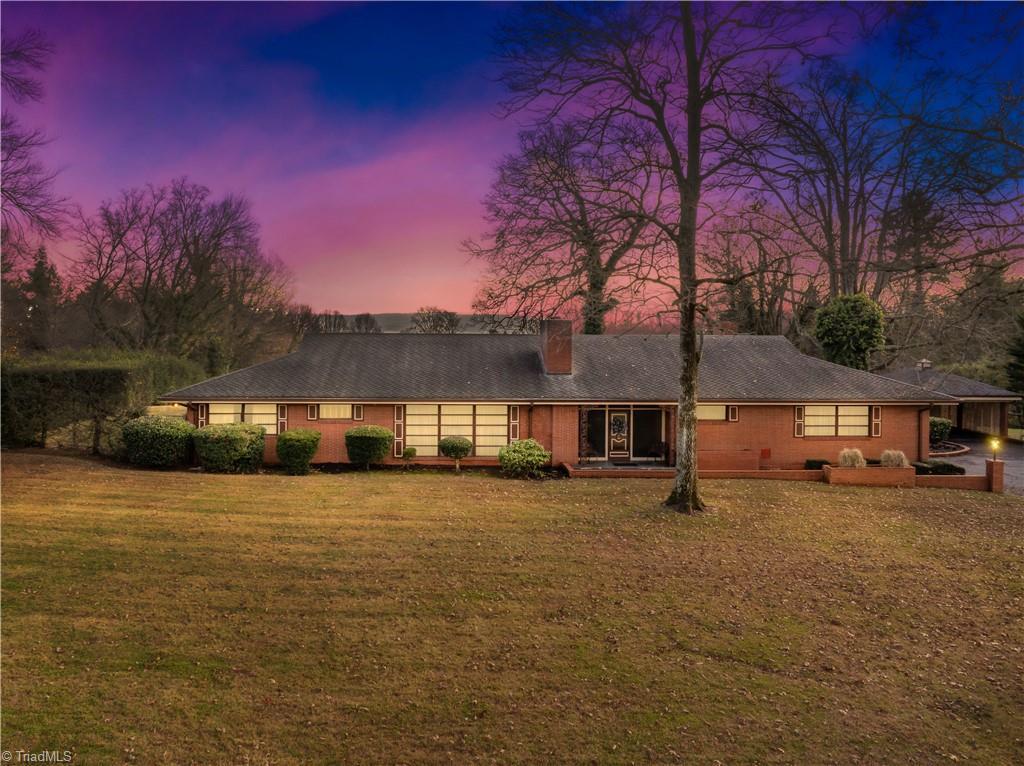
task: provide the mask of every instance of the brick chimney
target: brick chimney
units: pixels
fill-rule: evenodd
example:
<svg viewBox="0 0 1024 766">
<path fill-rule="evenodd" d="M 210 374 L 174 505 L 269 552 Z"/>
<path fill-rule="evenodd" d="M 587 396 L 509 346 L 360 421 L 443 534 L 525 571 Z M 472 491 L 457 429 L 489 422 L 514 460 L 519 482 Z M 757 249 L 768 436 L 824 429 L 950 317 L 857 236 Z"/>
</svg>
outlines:
<svg viewBox="0 0 1024 766">
<path fill-rule="evenodd" d="M 540 330 L 542 361 L 545 372 L 549 374 L 572 374 L 572 324 L 570 320 L 554 319 L 545 319 L 540 321 Z"/>
</svg>

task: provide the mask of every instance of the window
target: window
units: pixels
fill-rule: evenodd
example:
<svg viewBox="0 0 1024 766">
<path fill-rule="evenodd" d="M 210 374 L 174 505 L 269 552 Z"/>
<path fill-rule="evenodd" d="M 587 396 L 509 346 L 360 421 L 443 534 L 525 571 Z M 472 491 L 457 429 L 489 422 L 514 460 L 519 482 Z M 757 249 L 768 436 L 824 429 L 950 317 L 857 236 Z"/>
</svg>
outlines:
<svg viewBox="0 0 1024 766">
<path fill-rule="evenodd" d="M 353 419 L 359 421 L 363 421 L 363 405 L 359 404 L 352 405 Z"/>
<path fill-rule="evenodd" d="M 405 444 L 416 448 L 418 456 L 437 456 L 437 450 L 439 419 L 439 405 L 433 404 L 408 404 L 405 408 Z"/>
<path fill-rule="evenodd" d="M 794 433 L 798 436 L 869 436 L 871 407 L 863 405 L 805 405 L 796 409 L 796 424 Z"/>
<path fill-rule="evenodd" d="M 697 420 L 724 421 L 727 419 L 727 409 L 726 405 L 697 404 L 696 410 Z"/>
<path fill-rule="evenodd" d="M 284 433 L 287 429 L 288 406 L 284 404 L 278 405 L 278 433 Z"/>
<path fill-rule="evenodd" d="M 438 456 L 438 439 L 450 436 L 461 436 L 473 442 L 475 456 L 494 457 L 510 440 L 510 414 L 512 419 L 512 433 L 518 438 L 518 408 L 502 404 L 407 404 L 404 411 L 404 421 L 399 420 L 398 408 L 396 408 L 396 441 L 398 437 L 400 425 L 404 445 L 416 448 L 418 456 Z"/>
<path fill-rule="evenodd" d="M 403 453 L 405 445 L 404 440 L 404 405 L 394 405 L 394 432 L 395 436 L 394 447 L 394 457 L 401 457 Z"/>
<path fill-rule="evenodd" d="M 207 424 L 209 415 L 208 404 L 203 403 L 197 405 L 197 428 L 204 428 Z"/>
<path fill-rule="evenodd" d="M 728 415 L 728 421 L 733 422 L 738 422 L 738 406 L 734 405 L 730 405 L 727 409 Z"/>
<path fill-rule="evenodd" d="M 314 404 L 307 404 L 307 421 L 314 421 L 318 419 L 318 405 Z"/>
<path fill-rule="evenodd" d="M 476 412 L 475 454 L 479 456 L 496 457 L 501 447 L 506 446 L 509 442 L 509 408 L 505 405 L 488 405 L 478 404 L 475 408 Z M 518 434 L 518 422 L 515 422 L 515 430 Z M 518 411 L 515 415 L 518 421 Z"/>
<path fill-rule="evenodd" d="M 218 424 L 242 422 L 242 409 L 243 405 L 240 403 L 211 403 L 208 408 L 209 414 L 209 422 L 211 425 Z"/>
<path fill-rule="evenodd" d="M 351 404 L 319 404 L 318 407 L 319 412 L 318 415 L 320 419 L 352 419 L 352 410 L 353 408 Z"/>
<path fill-rule="evenodd" d="M 278 433 L 278 405 L 274 404 L 256 403 L 246 403 L 243 408 L 244 422 L 265 427 L 266 434 L 273 435 Z"/>
</svg>

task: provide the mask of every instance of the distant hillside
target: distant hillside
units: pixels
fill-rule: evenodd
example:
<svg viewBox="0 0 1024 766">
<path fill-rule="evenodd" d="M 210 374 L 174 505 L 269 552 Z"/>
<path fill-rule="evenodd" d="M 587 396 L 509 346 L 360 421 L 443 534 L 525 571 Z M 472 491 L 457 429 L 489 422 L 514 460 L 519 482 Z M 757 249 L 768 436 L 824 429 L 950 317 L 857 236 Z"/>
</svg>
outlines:
<svg viewBox="0 0 1024 766">
<path fill-rule="evenodd" d="M 381 313 L 373 315 L 381 328 L 382 332 L 391 333 L 398 333 L 407 331 L 412 323 L 413 313 Z M 481 333 L 486 332 L 486 328 L 471 314 L 459 314 L 460 322 L 459 333 Z M 346 315 L 346 319 L 351 323 L 353 315 Z"/>
</svg>

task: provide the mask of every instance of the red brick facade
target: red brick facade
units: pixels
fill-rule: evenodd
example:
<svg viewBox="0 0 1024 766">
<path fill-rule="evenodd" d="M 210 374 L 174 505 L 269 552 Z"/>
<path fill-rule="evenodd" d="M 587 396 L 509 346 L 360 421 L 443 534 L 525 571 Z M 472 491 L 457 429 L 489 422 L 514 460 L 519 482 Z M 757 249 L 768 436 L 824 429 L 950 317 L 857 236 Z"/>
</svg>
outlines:
<svg viewBox="0 0 1024 766">
<path fill-rule="evenodd" d="M 928 409 L 917 405 L 887 405 L 882 407 L 881 434 L 876 437 L 795 437 L 794 432 L 794 408 L 790 405 L 739 405 L 736 421 L 701 422 L 698 427 L 698 461 L 703 470 L 798 469 L 808 458 L 836 462 L 840 451 L 848 447 L 860 449 L 867 458 L 878 458 L 885 449 L 901 449 L 911 461 L 927 458 L 928 440 Z M 520 409 L 520 438 L 534 438 L 552 453 L 552 464 L 576 463 L 579 455 L 579 409 L 577 405 L 522 405 Z M 394 430 L 394 404 L 363 404 L 363 420 L 308 420 L 306 404 L 288 404 L 287 428 L 314 428 L 323 434 L 314 463 L 347 463 L 344 434 L 349 428 L 360 425 L 379 425 Z M 266 438 L 265 462 L 276 463 L 276 436 Z M 667 408 L 666 441 L 673 444 L 675 427 L 671 408 Z M 495 465 L 497 458 L 467 458 L 464 464 Z M 418 458 L 415 462 L 448 464 L 444 458 Z M 188 418 L 195 424 L 195 410 L 192 406 Z M 399 459 L 389 457 L 387 463 L 400 463 Z"/>
</svg>

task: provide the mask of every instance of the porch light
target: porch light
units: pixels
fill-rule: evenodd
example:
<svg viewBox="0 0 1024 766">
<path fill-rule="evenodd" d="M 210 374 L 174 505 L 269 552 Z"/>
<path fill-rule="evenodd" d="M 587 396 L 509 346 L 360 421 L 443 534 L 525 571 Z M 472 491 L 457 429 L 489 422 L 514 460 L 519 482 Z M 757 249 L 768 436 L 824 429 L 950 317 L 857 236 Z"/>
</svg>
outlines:
<svg viewBox="0 0 1024 766">
<path fill-rule="evenodd" d="M 1001 446 L 1001 441 L 997 438 L 993 438 L 989 440 L 989 445 L 992 450 L 992 459 L 995 460 L 997 459 L 997 454 L 1002 445 Z"/>
</svg>

